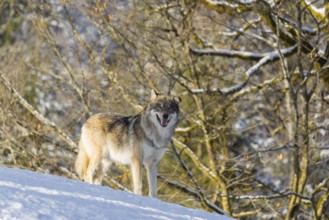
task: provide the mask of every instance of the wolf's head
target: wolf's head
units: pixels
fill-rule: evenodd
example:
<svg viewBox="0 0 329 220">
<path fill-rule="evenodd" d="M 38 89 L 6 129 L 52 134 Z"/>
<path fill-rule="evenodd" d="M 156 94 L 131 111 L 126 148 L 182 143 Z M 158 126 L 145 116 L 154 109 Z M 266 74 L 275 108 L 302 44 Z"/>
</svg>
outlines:
<svg viewBox="0 0 329 220">
<path fill-rule="evenodd" d="M 179 112 L 180 114 L 179 108 L 180 98 L 172 96 L 166 96 L 158 94 L 154 91 L 152 89 L 151 97 L 151 101 L 149 105 L 147 106 L 147 110 L 151 117 L 151 120 L 157 125 L 159 125 L 164 128 L 168 126 L 169 127 L 175 126 L 178 122 L 179 118 Z"/>
</svg>

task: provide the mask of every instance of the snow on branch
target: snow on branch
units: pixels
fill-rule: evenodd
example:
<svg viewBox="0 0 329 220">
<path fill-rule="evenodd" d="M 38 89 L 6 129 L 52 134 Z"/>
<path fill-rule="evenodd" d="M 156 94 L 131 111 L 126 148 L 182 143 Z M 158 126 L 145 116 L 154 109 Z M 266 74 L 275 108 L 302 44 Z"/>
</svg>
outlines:
<svg viewBox="0 0 329 220">
<path fill-rule="evenodd" d="M 191 92 L 195 94 L 206 93 L 219 93 L 223 95 L 233 94 L 234 93 L 239 91 L 246 86 L 251 76 L 258 70 L 263 66 L 271 62 L 277 61 L 280 57 L 280 53 L 277 51 L 272 51 L 274 52 L 264 53 L 262 57 L 256 64 L 251 67 L 245 72 L 245 76 L 244 78 L 245 80 L 230 87 L 224 88 L 207 88 L 191 89 Z M 297 46 L 293 46 L 288 48 L 287 48 L 280 51 L 283 56 L 288 56 L 296 52 Z M 243 56 L 247 54 L 244 52 L 238 53 L 240 52 L 235 51 L 235 55 Z M 258 57 L 261 54 L 255 55 L 254 53 L 254 58 Z M 220 53 L 218 53 L 219 57 Z M 223 54 L 220 55 L 223 56 Z"/>
<path fill-rule="evenodd" d="M 210 49 L 200 49 L 190 48 L 190 52 L 191 52 L 196 55 L 205 56 L 203 55 L 215 56 L 219 56 L 237 58 L 251 60 L 255 60 L 257 61 L 265 57 L 269 57 L 278 56 L 278 52 L 276 51 L 261 53 L 245 51 L 232 50 L 224 49 L 214 49 L 216 50 Z M 282 49 L 281 52 L 283 55 L 288 56 L 295 52 L 296 50 L 296 45 L 285 49 Z"/>
<path fill-rule="evenodd" d="M 317 20 L 321 22 L 328 23 L 328 15 L 329 3 L 328 3 L 323 7 L 322 8 L 318 8 L 313 5 L 312 6 L 312 1 L 306 0 L 302 0 L 301 3 L 302 6 L 307 8 L 307 9 Z"/>
<path fill-rule="evenodd" d="M 239 0 L 233 1 L 215 0 L 199 0 L 198 2 L 209 8 L 215 9 L 216 11 L 231 10 L 235 10 L 239 12 L 247 11 L 252 10 L 252 7 L 255 2 L 258 2 L 255 0 Z"/>
<path fill-rule="evenodd" d="M 49 120 L 43 116 L 31 105 L 22 97 L 12 85 L 5 77 L 1 71 L 0 72 L 0 80 L 3 85 L 9 90 L 22 106 L 43 124 L 51 128 L 52 128 L 52 130 L 56 132 L 63 141 L 67 143 L 67 150 L 77 153 L 77 145 L 71 140 L 69 136 L 68 136 L 53 122 Z"/>
<path fill-rule="evenodd" d="M 255 60 L 257 61 L 264 57 L 264 54 L 260 53 L 256 53 L 247 51 L 227 50 L 228 49 L 214 49 L 216 50 L 210 49 L 201 49 L 189 48 L 190 52 L 193 54 L 202 56 L 206 55 L 211 56 L 218 56 L 231 57 L 244 59 L 251 60 Z"/>
<path fill-rule="evenodd" d="M 311 199 L 311 197 L 307 196 L 294 192 L 287 191 L 289 192 L 285 192 L 271 195 L 226 195 L 220 194 L 217 196 L 223 197 L 227 197 L 232 199 L 245 200 L 260 200 L 264 199 L 264 200 L 280 198 L 285 197 L 292 195 L 294 195 L 301 198 L 305 203 L 310 203 Z"/>
</svg>

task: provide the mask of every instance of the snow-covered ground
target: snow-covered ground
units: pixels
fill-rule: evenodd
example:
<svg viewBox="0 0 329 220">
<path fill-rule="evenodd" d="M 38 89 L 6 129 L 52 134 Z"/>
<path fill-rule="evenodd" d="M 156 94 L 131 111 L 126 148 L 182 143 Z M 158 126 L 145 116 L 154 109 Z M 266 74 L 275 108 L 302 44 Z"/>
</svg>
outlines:
<svg viewBox="0 0 329 220">
<path fill-rule="evenodd" d="M 147 197 L 139 196 L 126 192 L 114 190 L 109 187 L 105 187 L 93 185 L 61 177 L 12 168 L 0 167 L 0 219 L 6 220 L 19 219 L 25 220 L 42 219 L 54 219 L 59 220 L 70 219 L 107 219 L 111 220 L 130 219 L 144 219 L 142 220 L 157 219 L 165 220 L 172 219 L 179 220 L 188 219 L 195 220 L 206 219 L 227 220 L 232 218 L 222 215 L 218 215 L 200 210 L 189 209 L 176 204 L 167 203 L 157 199 Z"/>
</svg>

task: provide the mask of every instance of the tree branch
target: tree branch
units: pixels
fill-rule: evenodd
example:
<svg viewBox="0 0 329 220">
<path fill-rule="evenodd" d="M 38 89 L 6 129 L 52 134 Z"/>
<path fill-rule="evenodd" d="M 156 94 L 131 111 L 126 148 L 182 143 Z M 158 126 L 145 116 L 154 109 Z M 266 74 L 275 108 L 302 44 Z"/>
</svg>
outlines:
<svg viewBox="0 0 329 220">
<path fill-rule="evenodd" d="M 204 202 L 208 207 L 220 214 L 226 214 L 226 212 L 214 204 L 209 201 L 204 195 L 202 191 L 200 186 L 195 179 L 192 173 L 186 164 L 184 160 L 180 157 L 180 153 L 177 150 L 172 140 L 172 146 L 176 155 L 180 162 L 183 168 L 187 173 L 187 174 L 191 179 L 195 185 L 198 191 L 197 194 L 200 200 Z M 231 210 L 227 210 L 225 211 L 230 211 Z"/>
<path fill-rule="evenodd" d="M 64 132 L 53 122 L 49 120 L 43 116 L 32 106 L 21 96 L 11 84 L 4 76 L 2 72 L 0 70 L 0 80 L 5 87 L 9 90 L 22 106 L 43 124 L 49 127 L 55 132 L 56 132 L 61 139 L 65 142 L 66 142 L 68 146 L 66 146 L 67 150 L 71 151 L 72 152 L 77 153 L 77 145 L 71 140 L 69 136 L 67 136 L 65 132 Z"/>
<path fill-rule="evenodd" d="M 218 93 L 224 95 L 232 94 L 241 90 L 248 82 L 251 76 L 258 70 L 263 66 L 271 62 L 272 62 L 276 61 L 280 59 L 280 55 L 278 51 L 272 51 L 274 52 L 265 53 L 263 57 L 253 66 L 248 69 L 245 73 L 245 79 L 244 81 L 230 87 L 221 89 L 222 88 L 209 88 L 191 89 L 192 94 L 209 93 Z M 281 50 L 281 53 L 286 56 L 293 54 L 296 50 L 297 46 L 293 46 L 286 49 Z"/>
</svg>

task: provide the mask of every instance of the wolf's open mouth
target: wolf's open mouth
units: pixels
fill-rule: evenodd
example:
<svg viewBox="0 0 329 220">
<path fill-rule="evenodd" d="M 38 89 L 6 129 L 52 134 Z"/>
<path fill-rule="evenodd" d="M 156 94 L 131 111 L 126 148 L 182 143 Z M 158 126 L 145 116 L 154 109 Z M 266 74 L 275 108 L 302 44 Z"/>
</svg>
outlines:
<svg viewBox="0 0 329 220">
<path fill-rule="evenodd" d="M 169 120 L 161 118 L 163 119 L 160 119 L 160 118 L 157 114 L 156 117 L 157 115 L 157 119 L 162 127 L 165 127 L 169 124 L 170 120 L 169 118 Z"/>
</svg>

